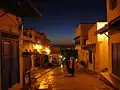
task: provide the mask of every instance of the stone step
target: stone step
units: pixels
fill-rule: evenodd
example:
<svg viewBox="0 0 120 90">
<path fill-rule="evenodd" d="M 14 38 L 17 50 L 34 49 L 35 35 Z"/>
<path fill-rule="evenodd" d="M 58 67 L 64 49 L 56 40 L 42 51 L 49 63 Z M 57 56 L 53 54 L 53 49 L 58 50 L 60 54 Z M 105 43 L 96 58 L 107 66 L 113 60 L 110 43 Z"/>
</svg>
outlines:
<svg viewBox="0 0 120 90">
<path fill-rule="evenodd" d="M 102 72 L 104 73 L 100 73 L 100 79 L 106 83 L 106 84 L 110 86 L 116 90 L 120 90 L 120 80 L 115 77 L 107 72 Z"/>
</svg>

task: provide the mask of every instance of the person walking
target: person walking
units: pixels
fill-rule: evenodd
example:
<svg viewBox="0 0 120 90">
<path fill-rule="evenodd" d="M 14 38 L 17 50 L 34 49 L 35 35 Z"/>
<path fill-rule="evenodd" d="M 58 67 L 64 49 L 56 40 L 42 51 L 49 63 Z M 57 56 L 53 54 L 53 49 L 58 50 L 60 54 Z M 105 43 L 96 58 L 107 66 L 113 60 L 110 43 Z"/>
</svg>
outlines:
<svg viewBox="0 0 120 90">
<path fill-rule="evenodd" d="M 63 69 L 65 66 L 65 62 L 66 61 L 62 60 Z"/>
<path fill-rule="evenodd" d="M 72 76 L 76 75 L 75 74 L 75 60 L 73 56 L 71 56 L 70 59 L 70 64 L 69 65 L 71 77 Z"/>
<path fill-rule="evenodd" d="M 68 57 L 67 56 L 65 62 L 67 71 L 70 75 L 70 58 Z"/>
</svg>

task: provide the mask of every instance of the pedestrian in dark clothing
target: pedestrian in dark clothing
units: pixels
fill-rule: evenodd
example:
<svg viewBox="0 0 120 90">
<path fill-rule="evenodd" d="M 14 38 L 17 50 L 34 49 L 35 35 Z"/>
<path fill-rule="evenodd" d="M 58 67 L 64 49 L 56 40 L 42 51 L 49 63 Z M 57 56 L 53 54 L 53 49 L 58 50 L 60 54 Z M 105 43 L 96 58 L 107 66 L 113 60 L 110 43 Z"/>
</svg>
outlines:
<svg viewBox="0 0 120 90">
<path fill-rule="evenodd" d="M 49 62 L 48 57 L 49 56 L 45 54 L 43 57 L 44 61 L 44 65 L 47 66 Z"/>
<path fill-rule="evenodd" d="M 66 68 L 68 73 L 70 73 L 70 66 L 69 68 L 70 64 L 70 61 L 68 57 L 66 59 Z"/>
<path fill-rule="evenodd" d="M 40 55 L 38 53 L 36 56 L 36 66 L 39 67 L 40 65 Z"/>
<path fill-rule="evenodd" d="M 71 76 L 74 76 L 75 72 L 75 61 L 74 57 L 70 57 L 70 67 L 69 65 L 70 69 L 70 72 Z"/>
</svg>

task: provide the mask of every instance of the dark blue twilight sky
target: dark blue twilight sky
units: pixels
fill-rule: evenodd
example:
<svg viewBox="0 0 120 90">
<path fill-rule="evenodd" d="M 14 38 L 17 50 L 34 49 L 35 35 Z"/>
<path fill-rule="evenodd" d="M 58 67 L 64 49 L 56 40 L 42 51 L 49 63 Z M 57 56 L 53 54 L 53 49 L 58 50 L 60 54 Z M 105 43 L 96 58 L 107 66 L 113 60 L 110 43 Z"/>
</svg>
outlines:
<svg viewBox="0 0 120 90">
<path fill-rule="evenodd" d="M 76 27 L 79 23 L 91 23 L 98 21 L 102 21 L 106 20 L 105 7 L 105 0 L 35 0 L 35 1 L 33 0 L 36 6 L 42 10 L 42 17 L 35 17 L 23 18 L 24 23 L 25 27 L 26 28 L 30 28 L 34 27 L 35 28 L 40 32 L 44 32 L 52 42 L 52 44 L 72 44 L 74 43 L 73 38 L 75 37 Z"/>
</svg>

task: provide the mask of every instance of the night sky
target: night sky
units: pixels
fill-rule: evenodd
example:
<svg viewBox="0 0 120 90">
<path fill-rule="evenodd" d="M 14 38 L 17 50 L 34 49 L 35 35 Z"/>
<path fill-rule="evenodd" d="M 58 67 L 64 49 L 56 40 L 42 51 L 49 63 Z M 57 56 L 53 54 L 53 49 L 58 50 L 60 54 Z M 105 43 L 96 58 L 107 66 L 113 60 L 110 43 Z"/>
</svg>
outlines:
<svg viewBox="0 0 120 90">
<path fill-rule="evenodd" d="M 35 0 L 35 1 L 33 0 L 36 6 L 41 9 L 42 15 L 42 17 L 35 17 L 23 18 L 25 28 L 35 28 L 40 32 L 44 32 L 52 42 L 52 44 L 74 44 L 74 40 L 73 39 L 75 36 L 76 28 L 79 23 L 92 23 L 98 21 L 104 21 L 106 20 L 105 7 L 105 0 Z"/>
</svg>

